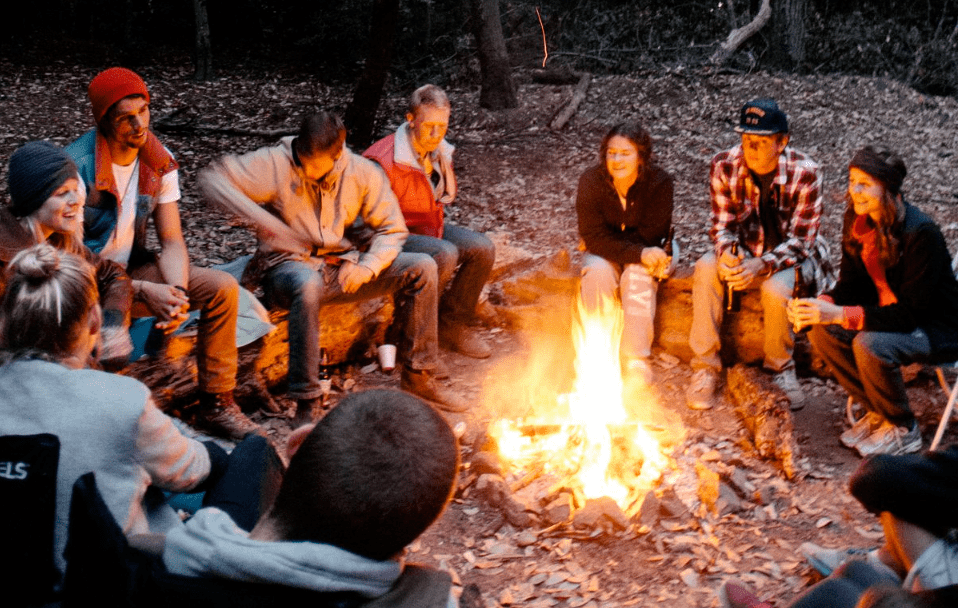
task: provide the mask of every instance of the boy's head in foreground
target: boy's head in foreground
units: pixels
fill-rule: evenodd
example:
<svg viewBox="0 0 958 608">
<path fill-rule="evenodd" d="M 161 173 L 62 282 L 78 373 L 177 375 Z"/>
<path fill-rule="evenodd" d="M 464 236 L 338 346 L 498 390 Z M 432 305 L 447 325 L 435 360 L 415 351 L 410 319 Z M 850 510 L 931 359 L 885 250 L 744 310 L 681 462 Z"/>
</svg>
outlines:
<svg viewBox="0 0 958 608">
<path fill-rule="evenodd" d="M 401 391 L 381 389 L 350 394 L 317 424 L 294 454 L 269 517 L 276 533 L 286 541 L 307 541 L 330 544 L 371 559 L 384 560 L 398 553 L 422 533 L 441 514 L 452 495 L 459 464 L 457 440 L 445 419 L 435 410 L 417 397 Z"/>
</svg>

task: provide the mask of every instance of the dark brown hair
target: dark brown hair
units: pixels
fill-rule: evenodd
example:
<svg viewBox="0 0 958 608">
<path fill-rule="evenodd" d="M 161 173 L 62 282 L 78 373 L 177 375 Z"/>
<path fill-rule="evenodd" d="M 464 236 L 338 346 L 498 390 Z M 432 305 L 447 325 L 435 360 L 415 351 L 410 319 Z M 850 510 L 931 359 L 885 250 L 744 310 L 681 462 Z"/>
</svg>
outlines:
<svg viewBox="0 0 958 608">
<path fill-rule="evenodd" d="M 866 173 L 882 185 L 882 206 L 877 222 L 870 217 L 865 219 L 868 225 L 875 228 L 877 235 L 876 244 L 879 254 L 879 261 L 885 269 L 896 263 L 900 255 L 898 239 L 895 228 L 899 220 L 898 213 L 901 196 L 901 186 L 907 171 L 904 161 L 894 152 L 884 147 L 866 146 L 855 152 L 848 168 L 856 168 Z M 862 244 L 853 234 L 854 221 L 848 221 L 843 228 L 843 246 L 846 251 L 856 256 L 861 256 Z M 849 209 L 853 207 L 851 196 L 846 191 L 846 199 Z"/>
<path fill-rule="evenodd" d="M 603 138 L 600 145 L 599 158 L 600 165 L 605 166 L 609 142 L 613 137 L 618 136 L 626 138 L 636 147 L 640 161 L 640 171 L 645 167 L 649 166 L 653 161 L 652 154 L 652 140 L 650 135 L 640 123 L 636 122 L 622 122 L 612 127 Z"/>
</svg>

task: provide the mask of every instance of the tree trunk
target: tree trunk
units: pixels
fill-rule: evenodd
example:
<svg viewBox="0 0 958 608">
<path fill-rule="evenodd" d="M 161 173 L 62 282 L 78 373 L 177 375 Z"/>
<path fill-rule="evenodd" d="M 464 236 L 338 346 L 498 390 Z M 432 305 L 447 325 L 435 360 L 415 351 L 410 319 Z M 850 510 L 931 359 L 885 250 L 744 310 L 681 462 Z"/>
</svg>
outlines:
<svg viewBox="0 0 958 608">
<path fill-rule="evenodd" d="M 195 39 L 194 74 L 194 80 L 201 81 L 211 80 L 213 74 L 212 63 L 212 56 L 210 32 L 207 9 L 207 0 L 193 0 L 196 35 Z"/>
<path fill-rule="evenodd" d="M 369 50 L 363 71 L 357 83 L 352 100 L 346 111 L 344 119 L 349 131 L 348 142 L 359 151 L 369 145 L 372 141 L 376 115 L 390 66 L 395 28 L 399 14 L 399 0 L 374 0 L 369 40 Z"/>
<path fill-rule="evenodd" d="M 481 78 L 480 106 L 488 109 L 499 110 L 518 107 L 516 88 L 511 77 L 511 68 L 503 34 L 498 0 L 471 0 L 474 30 L 477 43 L 480 64 Z"/>
<path fill-rule="evenodd" d="M 772 48 L 773 52 L 773 60 L 778 64 L 790 70 L 799 69 L 805 59 L 806 17 L 808 8 L 808 0 L 777 0 L 773 12 Z"/>
</svg>

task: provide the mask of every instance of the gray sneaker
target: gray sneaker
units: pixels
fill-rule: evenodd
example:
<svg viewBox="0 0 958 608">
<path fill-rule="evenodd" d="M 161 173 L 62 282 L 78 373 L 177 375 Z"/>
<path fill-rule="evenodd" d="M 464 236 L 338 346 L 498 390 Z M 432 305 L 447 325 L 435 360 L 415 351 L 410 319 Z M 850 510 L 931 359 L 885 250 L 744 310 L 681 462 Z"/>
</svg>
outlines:
<svg viewBox="0 0 958 608">
<path fill-rule="evenodd" d="M 714 405 L 714 398 L 719 379 L 718 372 L 711 368 L 703 368 L 696 371 L 693 375 L 689 386 L 686 391 L 687 404 L 690 409 L 697 410 L 704 410 L 711 409 Z"/>
<path fill-rule="evenodd" d="M 868 437 L 880 427 L 886 421 L 882 416 L 874 412 L 869 411 L 855 422 L 851 427 L 843 432 L 840 437 L 841 443 L 849 448 L 854 448 L 862 441 Z"/>
<path fill-rule="evenodd" d="M 875 454 L 900 455 L 918 452 L 922 449 L 922 438 L 917 424 L 914 420 L 910 427 L 899 426 L 887 421 L 870 435 L 855 446 L 862 458 Z"/>
<path fill-rule="evenodd" d="M 790 409 L 794 411 L 802 409 L 805 405 L 805 395 L 801 386 L 797 379 L 794 368 L 791 367 L 775 374 L 773 381 L 788 397 L 790 404 Z"/>
</svg>

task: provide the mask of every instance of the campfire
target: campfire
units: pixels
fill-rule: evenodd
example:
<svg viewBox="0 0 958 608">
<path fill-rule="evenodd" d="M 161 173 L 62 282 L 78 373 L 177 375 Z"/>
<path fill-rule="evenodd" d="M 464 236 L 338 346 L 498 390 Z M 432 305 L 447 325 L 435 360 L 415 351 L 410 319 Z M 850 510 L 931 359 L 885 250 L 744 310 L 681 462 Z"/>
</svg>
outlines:
<svg viewBox="0 0 958 608">
<path fill-rule="evenodd" d="M 523 502 L 538 501 L 543 507 L 563 495 L 570 497 L 570 511 L 581 510 L 591 502 L 613 502 L 627 518 L 637 514 L 645 496 L 657 483 L 671 464 L 664 447 L 670 438 L 662 436 L 669 427 L 661 425 L 661 411 L 654 388 L 636 380 L 624 386 L 619 357 L 619 347 L 623 325 L 621 308 L 609 300 L 596 311 L 585 311 L 580 302 L 571 323 L 572 369 L 571 384 L 545 371 L 569 370 L 555 359 L 570 355 L 550 340 L 537 340 L 541 347 L 529 357 L 531 362 L 518 382 L 529 389 L 513 391 L 513 399 L 525 400 L 519 408 L 524 415 L 503 418 L 489 429 L 498 447 L 498 457 L 515 479 L 509 488 L 519 496 L 525 487 L 536 487 Z"/>
</svg>

